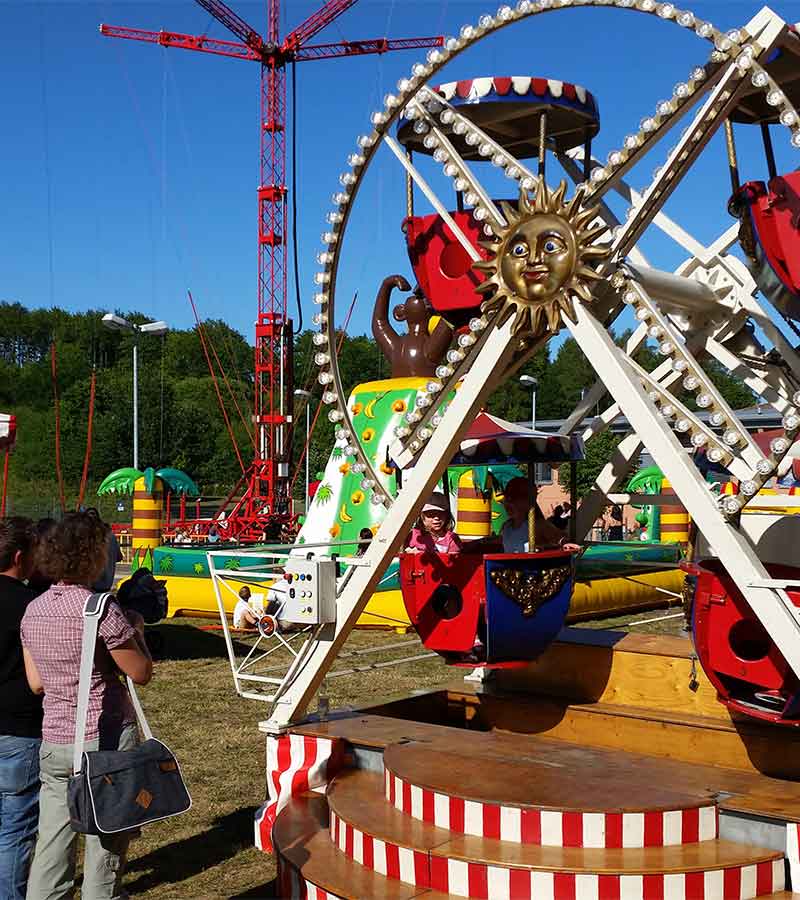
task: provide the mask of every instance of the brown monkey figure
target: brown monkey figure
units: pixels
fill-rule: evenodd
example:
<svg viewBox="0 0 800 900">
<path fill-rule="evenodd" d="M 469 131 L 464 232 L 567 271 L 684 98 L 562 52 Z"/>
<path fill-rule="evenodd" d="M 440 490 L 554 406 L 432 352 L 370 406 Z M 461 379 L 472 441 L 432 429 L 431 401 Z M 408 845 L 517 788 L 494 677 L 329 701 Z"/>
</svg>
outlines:
<svg viewBox="0 0 800 900">
<path fill-rule="evenodd" d="M 400 335 L 391 324 L 388 314 L 389 301 L 392 290 L 397 288 L 403 291 L 412 290 L 408 282 L 402 275 L 392 275 L 384 279 L 376 297 L 372 320 L 373 336 L 390 364 L 393 378 L 434 376 L 436 367 L 441 363 L 452 339 L 452 329 L 442 318 L 430 334 L 428 328 L 432 313 L 429 305 L 419 289 L 415 290 L 404 302 L 394 308 L 393 315 L 396 320 L 407 323 L 408 335 Z"/>
</svg>

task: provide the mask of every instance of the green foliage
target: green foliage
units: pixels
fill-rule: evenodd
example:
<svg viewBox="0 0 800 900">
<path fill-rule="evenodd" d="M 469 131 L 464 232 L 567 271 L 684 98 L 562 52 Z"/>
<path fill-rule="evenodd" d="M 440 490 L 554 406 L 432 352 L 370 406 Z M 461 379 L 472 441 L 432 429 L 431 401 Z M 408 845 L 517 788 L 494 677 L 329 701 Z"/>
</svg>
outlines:
<svg viewBox="0 0 800 900">
<path fill-rule="evenodd" d="M 158 566 L 160 574 L 161 573 L 167 574 L 173 571 L 174 565 L 174 558 L 170 555 L 160 556 Z"/>
<path fill-rule="evenodd" d="M 54 424 L 50 361 L 50 342 L 56 341 L 61 412 L 62 462 L 68 508 L 76 504 L 85 450 L 89 389 L 93 366 L 97 374 L 93 450 L 85 502 L 96 502 L 102 514 L 111 520 L 130 520 L 129 503 L 117 511 L 123 487 L 96 499 L 97 484 L 130 461 L 132 408 L 131 334 L 107 331 L 99 323 L 104 310 L 73 314 L 57 309 L 27 309 L 17 303 L 0 303 L 0 410 L 18 415 L 18 442 L 10 470 L 9 511 L 37 515 L 56 513 L 57 488 L 54 476 Z M 143 337 L 139 341 L 140 459 L 169 484 L 165 471 L 187 473 L 198 483 L 174 488 L 194 495 L 198 484 L 205 497 L 225 495 L 241 473 L 229 439 L 196 329 L 172 330 L 163 338 Z M 531 415 L 531 392 L 519 384 L 519 374 L 537 377 L 537 420 L 565 418 L 596 377 L 576 342 L 568 337 L 553 354 L 545 347 L 487 400 L 487 409 L 511 421 L 528 422 Z M 233 430 L 246 463 L 252 454 L 249 430 L 253 400 L 253 350 L 249 340 L 220 321 L 209 321 L 203 326 L 227 374 L 231 390 L 242 412 L 243 423 L 229 398 L 227 385 L 220 383 Z M 294 383 L 311 392 L 310 412 L 317 420 L 309 452 L 311 472 L 324 469 L 334 444 L 334 427 L 321 403 L 322 387 L 317 381 L 311 330 L 296 335 L 294 351 Z M 338 335 L 337 353 L 345 394 L 359 383 L 390 378 L 389 366 L 371 337 Z M 755 401 L 749 390 L 715 363 L 708 364 L 709 373 L 730 405 L 738 409 Z M 292 442 L 296 462 L 305 447 L 305 405 L 300 399 L 294 404 Z M 637 353 L 637 362 L 650 371 L 661 358 L 647 345 Z M 295 480 L 295 496 L 303 496 L 303 471 Z M 125 312 L 124 316 L 135 323 L 147 320 L 141 313 Z M 321 504 L 331 499 L 323 484 L 317 497 Z M 687 395 L 683 401 L 692 407 L 695 397 Z M 607 396 L 597 405 L 600 410 L 608 404 Z"/>
<path fill-rule="evenodd" d="M 204 563 L 198 562 L 193 564 L 193 570 L 196 575 L 203 575 L 205 572 L 205 568 Z"/>
<path fill-rule="evenodd" d="M 577 492 L 578 498 L 582 498 L 592 487 L 598 474 L 612 457 L 620 438 L 607 431 L 591 439 L 586 446 L 586 458 L 577 464 Z M 559 483 L 568 491 L 570 482 L 570 464 L 562 464 L 559 468 Z"/>
<path fill-rule="evenodd" d="M 229 558 L 224 564 L 224 569 L 228 570 L 233 571 L 239 570 L 241 566 L 240 560 L 235 558 Z"/>
</svg>

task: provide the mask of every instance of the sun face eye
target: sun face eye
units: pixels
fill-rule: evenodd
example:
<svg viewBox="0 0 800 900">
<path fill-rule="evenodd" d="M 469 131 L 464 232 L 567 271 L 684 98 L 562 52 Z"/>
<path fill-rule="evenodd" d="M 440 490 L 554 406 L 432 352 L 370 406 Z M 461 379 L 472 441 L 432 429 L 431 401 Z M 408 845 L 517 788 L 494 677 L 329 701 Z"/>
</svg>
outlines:
<svg viewBox="0 0 800 900">
<path fill-rule="evenodd" d="M 565 249 L 566 246 L 563 240 L 556 236 L 552 236 L 547 238 L 543 246 L 544 252 L 550 254 L 561 252 Z"/>
<path fill-rule="evenodd" d="M 522 258 L 528 256 L 529 250 L 527 243 L 523 241 L 518 241 L 512 245 L 510 252 L 511 255 L 516 258 Z"/>
</svg>

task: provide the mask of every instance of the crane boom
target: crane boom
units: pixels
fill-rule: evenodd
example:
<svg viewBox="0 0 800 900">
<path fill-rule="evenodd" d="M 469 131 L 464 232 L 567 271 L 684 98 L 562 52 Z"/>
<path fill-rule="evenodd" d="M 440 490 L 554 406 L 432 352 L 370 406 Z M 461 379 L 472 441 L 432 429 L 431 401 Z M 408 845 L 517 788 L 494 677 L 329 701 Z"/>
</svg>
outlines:
<svg viewBox="0 0 800 900">
<path fill-rule="evenodd" d="M 237 37 L 254 50 L 260 53 L 264 48 L 264 43 L 259 33 L 232 10 L 221 0 L 196 0 L 196 2 L 233 33 Z"/>
<path fill-rule="evenodd" d="M 329 0 L 324 5 L 293 30 L 285 39 L 281 49 L 285 51 L 296 51 L 302 45 L 355 4 L 358 0 Z"/>
<path fill-rule="evenodd" d="M 443 46 L 443 40 L 442 36 L 391 40 L 383 38 L 305 46 L 296 51 L 293 58 L 298 62 L 303 61 L 372 54 L 380 54 L 396 50 L 432 48 Z"/>
<path fill-rule="evenodd" d="M 162 31 L 155 32 L 138 29 L 100 24 L 100 33 L 106 36 L 159 44 L 163 46 L 209 53 L 233 58 L 260 61 L 262 56 L 246 45 L 238 42 L 209 38 L 202 35 L 198 36 L 172 32 Z"/>
</svg>

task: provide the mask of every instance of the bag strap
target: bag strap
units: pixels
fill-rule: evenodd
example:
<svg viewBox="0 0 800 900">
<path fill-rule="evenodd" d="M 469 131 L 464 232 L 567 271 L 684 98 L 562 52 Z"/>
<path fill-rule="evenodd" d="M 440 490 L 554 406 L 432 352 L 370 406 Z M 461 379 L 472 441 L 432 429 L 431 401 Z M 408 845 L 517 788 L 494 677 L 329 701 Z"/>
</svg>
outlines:
<svg viewBox="0 0 800 900">
<path fill-rule="evenodd" d="M 73 756 L 73 772 L 78 775 L 81 770 L 81 762 L 84 748 L 91 681 L 94 662 L 99 622 L 109 600 L 115 596 L 112 592 L 92 593 L 85 601 L 83 615 L 83 627 L 82 644 Z M 146 739 L 152 738 L 152 733 L 146 719 L 132 680 L 127 676 L 127 683 L 134 709 Z"/>
</svg>

